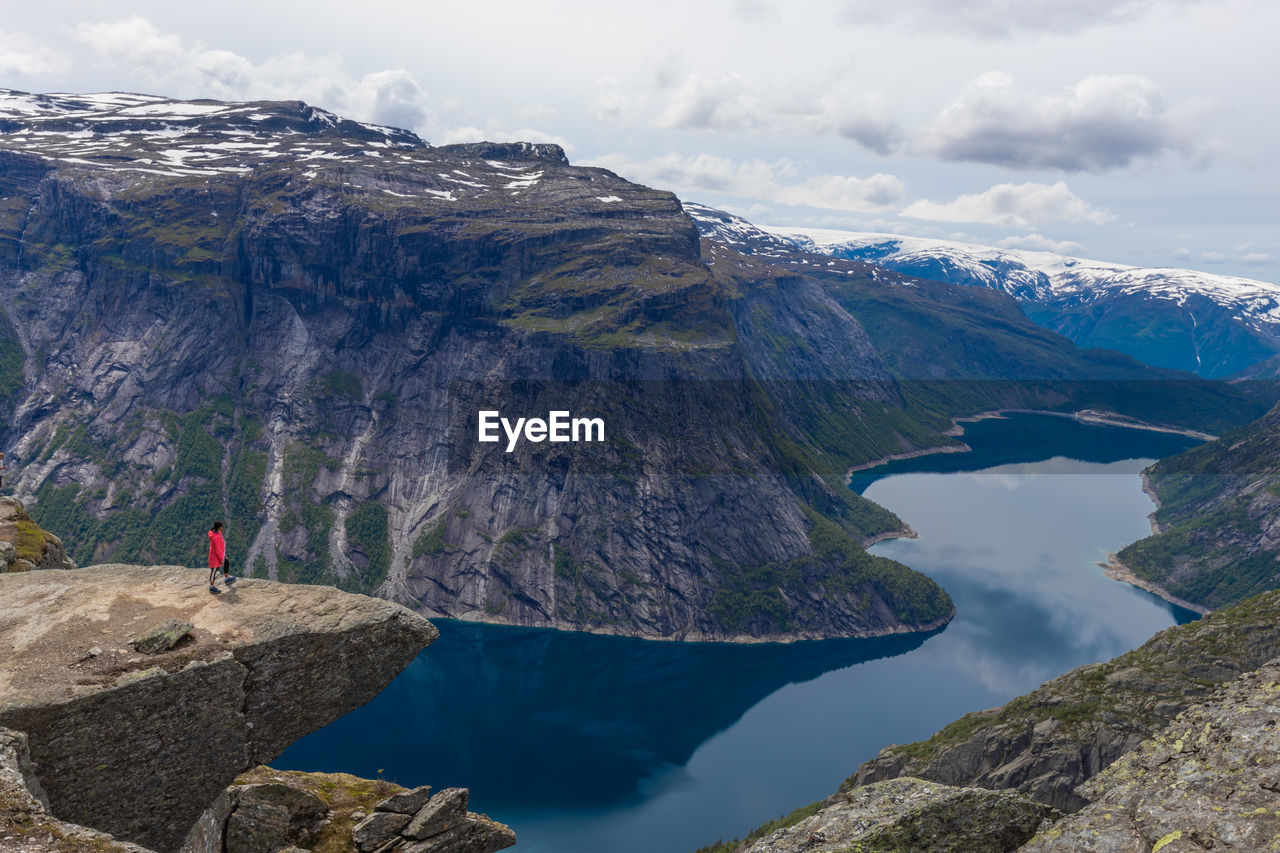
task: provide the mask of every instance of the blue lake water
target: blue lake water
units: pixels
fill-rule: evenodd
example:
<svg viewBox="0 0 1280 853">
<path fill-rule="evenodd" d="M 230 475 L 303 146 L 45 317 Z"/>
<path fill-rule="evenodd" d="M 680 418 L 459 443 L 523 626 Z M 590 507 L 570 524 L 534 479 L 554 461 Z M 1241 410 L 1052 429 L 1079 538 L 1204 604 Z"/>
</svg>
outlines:
<svg viewBox="0 0 1280 853">
<path fill-rule="evenodd" d="M 934 635 L 767 645 L 667 643 L 437 620 L 441 637 L 374 701 L 290 747 L 273 765 L 286 769 L 342 771 L 414 785 L 471 787 L 473 807 L 513 826 L 521 853 L 682 853 L 717 839 L 741 835 L 757 824 L 831 793 L 846 776 L 885 745 L 922 739 L 965 712 L 997 705 L 1075 666 L 1112 657 L 1140 644 L 1161 628 L 1195 617 L 1142 591 L 1106 578 L 1097 564 L 1106 554 L 1148 534 L 1149 502 L 1137 474 L 1146 464 L 1196 443 L 1180 436 L 1082 424 L 1060 417 L 1017 415 L 968 425 L 965 439 L 975 452 L 903 460 L 857 477 L 852 486 L 900 515 L 920 537 L 882 542 L 872 549 L 928 574 L 950 592 L 959 611 L 951 624 Z"/>
</svg>

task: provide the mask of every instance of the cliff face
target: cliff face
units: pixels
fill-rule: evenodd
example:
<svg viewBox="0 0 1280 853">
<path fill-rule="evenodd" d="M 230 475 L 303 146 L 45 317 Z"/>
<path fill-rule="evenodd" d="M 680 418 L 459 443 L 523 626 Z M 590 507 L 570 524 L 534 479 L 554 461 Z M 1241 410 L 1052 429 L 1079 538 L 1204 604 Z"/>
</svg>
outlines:
<svg viewBox="0 0 1280 853">
<path fill-rule="evenodd" d="M 132 843 L 118 841 L 105 833 L 61 821 L 49 814 L 47 800 L 31 765 L 26 736 L 22 733 L 0 728 L 0 848 L 9 853 L 153 853 Z"/>
<path fill-rule="evenodd" d="M 208 593 L 204 571 L 167 567 L 109 565 L 73 571 L 0 574 L 0 726 L 26 734 L 36 775 L 56 818 L 97 829 L 160 851 L 176 850 L 199 815 L 239 773 L 274 757 L 296 738 L 320 727 L 374 697 L 437 634 L 430 624 L 399 605 L 320 587 L 286 586 L 266 581 L 243 580 L 216 597 Z M 151 655 L 136 651 L 130 643 L 168 619 L 191 625 L 190 633 L 171 648 Z"/>
<path fill-rule="evenodd" d="M 428 614 L 682 639 L 827 637 L 928 629 L 949 619 L 951 600 L 923 576 L 861 553 L 857 543 L 901 522 L 840 486 L 847 465 L 934 440 L 936 415 L 910 414 L 861 325 L 808 278 L 726 256 L 712 264 L 676 197 L 572 164 L 552 145 L 429 146 L 410 133 L 346 122 L 302 104 L 178 104 L 144 96 L 41 97 L 9 93 L 0 105 L 0 153 L 0 356 L 16 352 L 26 371 L 0 414 L 14 489 L 41 523 L 66 535 L 81 563 L 115 560 L 200 565 L 203 531 L 215 517 L 227 520 L 232 560 L 255 577 L 334 584 L 408 603 Z M 604 419 L 605 440 L 592 444 L 478 443 L 478 410 L 497 409 L 514 420 L 560 410 Z"/>
<path fill-rule="evenodd" d="M 1145 472 L 1150 489 L 1160 505 L 1152 518 L 1157 531 L 1152 536 L 1126 547 L 1117 556 L 1122 566 L 1159 591 L 1210 609 L 1230 605 L 1258 592 L 1280 586 L 1280 407 L 1258 420 L 1211 443 L 1160 461 Z"/>
</svg>

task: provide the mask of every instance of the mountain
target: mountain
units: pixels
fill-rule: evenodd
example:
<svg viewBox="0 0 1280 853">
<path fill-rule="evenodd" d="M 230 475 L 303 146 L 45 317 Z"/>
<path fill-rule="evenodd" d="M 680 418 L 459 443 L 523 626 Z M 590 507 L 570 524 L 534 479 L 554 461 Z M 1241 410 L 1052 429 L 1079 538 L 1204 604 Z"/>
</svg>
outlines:
<svg viewBox="0 0 1280 853">
<path fill-rule="evenodd" d="M 1259 592 L 1280 587 L 1280 406 L 1258 420 L 1215 441 L 1158 462 L 1144 473 L 1149 491 L 1159 504 L 1152 518 L 1154 534 L 1119 551 L 1114 569 L 1166 596 L 1177 598 L 1206 609 L 1227 606 Z"/>
<path fill-rule="evenodd" d="M 1142 840 L 1175 815 L 1177 826 L 1210 844 L 1234 838 L 1239 849 L 1258 849 L 1257 841 L 1275 839 L 1275 810 L 1232 807 L 1232 803 L 1259 798 L 1273 802 L 1275 704 L 1280 658 L 1280 592 L 1272 590 L 1192 622 L 1163 630 L 1142 646 L 1109 661 L 1076 668 L 999 707 L 966 714 L 922 742 L 889 746 L 857 769 L 832 796 L 759 827 L 743 840 L 709 845 L 698 853 L 849 849 L 839 845 L 826 846 L 808 830 L 818 823 L 828 837 L 864 832 L 882 823 L 938 833 L 935 837 L 1022 821 L 992 801 L 974 805 L 972 814 L 952 808 L 943 813 L 913 790 L 924 780 L 933 799 L 950 800 L 973 788 L 1016 793 L 1069 814 L 1055 825 L 1042 824 L 1035 842 L 1019 847 L 1030 833 L 1003 846 L 982 845 L 959 849 L 1148 850 L 1176 827 L 1168 825 L 1143 846 Z M 921 801 L 929 822 L 905 820 L 893 798 L 871 810 L 847 808 L 876 796 L 891 781 L 906 785 L 896 791 Z M 934 849 L 929 842 L 874 849 Z M 1064 842 L 1050 843 L 1064 830 L 1071 833 Z"/>
<path fill-rule="evenodd" d="M 685 639 L 846 636 L 937 628 L 950 617 L 951 601 L 936 584 L 898 564 L 864 554 L 858 541 L 901 526 L 896 517 L 842 488 L 846 467 L 933 438 L 936 431 L 902 414 L 900 394 L 858 324 L 808 280 L 769 269 L 709 268 L 697 232 L 672 195 L 568 164 L 559 147 L 518 144 L 432 147 L 409 133 L 343 120 L 299 102 L 236 104 L 127 95 L 45 96 L 8 93 L 0 122 L 0 293 L 5 357 L 21 365 L 2 416 L 12 485 L 39 521 L 65 531 L 82 563 L 125 560 L 200 565 L 210 520 L 226 517 L 233 561 L 248 574 L 374 591 L 433 614 Z M 480 444 L 477 413 L 490 408 L 514 419 L 563 410 L 604 420 L 603 442 Z M 803 352 L 781 344 L 795 327 L 811 331 Z M 788 387 L 800 380 L 828 386 L 825 398 Z M 797 419 L 836 422 L 817 439 Z"/>
<path fill-rule="evenodd" d="M 703 236 L 674 195 L 631 183 L 606 170 L 572 166 L 557 146 L 513 143 L 431 146 L 409 132 L 346 120 L 300 102 L 180 101 L 144 95 L 40 95 L 0 93 L 0 364 L 0 444 L 8 454 L 8 484 L 37 522 L 66 536 L 75 560 L 201 565 L 210 521 L 225 518 L 233 564 L 249 575 L 375 592 L 431 615 L 677 639 L 793 639 L 935 630 L 951 617 L 951 599 L 929 579 L 860 547 L 902 521 L 844 487 L 845 472 L 880 457 L 948 443 L 951 418 L 994 408 L 1095 409 L 1156 423 L 1219 432 L 1259 416 L 1263 408 L 1232 388 L 1145 366 L 1120 354 L 1086 351 L 1028 321 L 1006 293 L 924 281 L 859 263 L 796 252 L 779 262 Z M 602 424 L 593 441 L 551 443 L 535 430 L 514 441 L 480 442 L 481 411 L 497 411 L 511 423 L 564 411 Z"/>
<path fill-rule="evenodd" d="M 1050 252 L 997 248 L 929 238 L 787 227 L 761 229 L 735 217 L 719 226 L 726 237 L 758 254 L 785 253 L 786 243 L 821 255 L 864 261 L 919 278 L 1002 290 L 1015 298 L 1029 317 L 1083 347 L 1119 350 L 1151 365 L 1189 371 L 1210 379 L 1238 374 L 1280 353 L 1280 286 L 1266 282 L 1175 268 L 1143 268 L 1077 258 Z"/>
</svg>

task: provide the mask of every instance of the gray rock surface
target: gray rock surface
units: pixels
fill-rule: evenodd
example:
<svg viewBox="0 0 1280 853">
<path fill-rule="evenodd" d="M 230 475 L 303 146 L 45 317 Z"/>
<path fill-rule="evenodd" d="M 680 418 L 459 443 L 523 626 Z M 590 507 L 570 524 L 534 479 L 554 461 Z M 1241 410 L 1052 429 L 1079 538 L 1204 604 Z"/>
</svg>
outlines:
<svg viewBox="0 0 1280 853">
<path fill-rule="evenodd" d="M 949 784 L 1016 790 L 1069 813 L 1088 804 L 1075 788 L 1168 724 L 1180 712 L 1209 695 L 1215 687 L 1251 671 L 1280 654 L 1280 591 L 1265 593 L 1191 623 L 1163 630 L 1140 648 L 1107 662 L 1078 668 L 1001 707 L 964 716 L 922 743 L 888 747 L 847 780 L 842 790 L 900 776 L 915 776 Z"/>
<path fill-rule="evenodd" d="M 460 788 L 447 788 L 433 795 L 401 833 L 406 837 L 419 840 L 438 835 L 454 827 L 466 817 L 469 798 L 469 790 Z"/>
<path fill-rule="evenodd" d="M 1280 660 L 1270 663 L 1217 690 L 1209 699 L 1179 714 L 1162 732 L 1147 740 L 1080 787 L 1079 794 L 1090 803 L 1085 809 L 1042 831 L 1022 849 L 1026 853 L 1148 853 L 1189 853 L 1207 850 L 1269 851 L 1280 849 Z"/>
<path fill-rule="evenodd" d="M 171 650 L 180 642 L 189 635 L 194 626 L 192 623 L 173 619 L 168 619 L 146 631 L 130 642 L 130 646 L 140 653 L 151 655 L 159 654 Z M 90 649 L 89 654 L 95 657 L 103 652 L 94 653 L 94 649 Z"/>
<path fill-rule="evenodd" d="M 49 814 L 47 800 L 36 778 L 27 747 L 27 737 L 22 733 L 0 728 L 0 849 L 6 853 L 152 853 L 146 849 L 134 844 L 117 840 L 105 833 L 56 819 Z"/>
<path fill-rule="evenodd" d="M 412 814 L 402 814 L 390 812 L 376 812 L 359 821 L 353 829 L 352 838 L 356 849 L 364 853 L 373 853 L 393 839 L 399 839 L 401 832 L 408 824 L 412 818 Z"/>
<path fill-rule="evenodd" d="M 883 853 L 998 853 L 1015 850 L 1033 835 L 1043 821 L 1057 817 L 1055 810 L 1013 792 L 996 792 L 975 788 L 958 788 L 911 778 L 899 778 L 835 795 L 816 813 L 737 849 L 736 853 L 844 853 L 848 851 L 879 851 Z"/>
<path fill-rule="evenodd" d="M 319 798 L 298 788 L 278 783 L 262 783 L 234 788 L 231 811 L 226 822 L 223 849 L 225 853 L 274 853 L 281 848 L 309 841 L 327 823 L 328 809 Z"/>
<path fill-rule="evenodd" d="M 456 825 L 445 832 L 417 842 L 409 842 L 397 847 L 400 853 L 492 853 L 516 844 L 516 835 L 507 827 L 481 815 L 469 814 Z"/>
<path fill-rule="evenodd" d="M 80 570 L 0 574 L 0 725 L 26 733 L 38 776 L 56 816 L 164 851 L 177 849 L 201 813 L 240 772 L 277 755 L 292 741 L 371 699 L 437 635 L 432 625 L 399 605 L 321 587 L 299 587 L 246 579 L 219 597 L 209 596 L 203 571 L 179 568 L 112 565 Z M 127 646 L 137 627 L 170 617 L 194 624 L 191 640 L 170 651 L 140 658 Z M 84 651 L 95 643 L 104 648 L 104 654 L 89 658 Z"/>
<path fill-rule="evenodd" d="M 375 805 L 377 811 L 409 815 L 414 815 L 426 805 L 431 795 L 431 786 L 421 786 L 416 788 L 393 795 Z"/>
<path fill-rule="evenodd" d="M 361 779 L 347 774 L 309 773 L 258 767 L 240 777 L 201 819 L 198 826 L 214 830 L 191 835 L 181 853 L 244 853 L 257 847 L 245 847 L 231 835 L 234 824 L 241 821 L 239 838 L 280 839 L 280 826 L 307 826 L 313 833 L 298 843 L 315 850 L 361 853 L 494 853 L 517 842 L 512 829 L 483 815 L 465 811 L 470 793 L 465 789 L 445 789 L 432 798 L 423 800 L 424 787 L 408 790 L 382 780 Z M 267 810 L 241 810 L 242 796 L 254 789 L 296 791 L 297 797 L 274 795 Z M 409 815 L 377 809 L 390 800 L 399 809 L 418 802 L 417 810 Z M 424 827 L 427 837 L 409 837 L 405 834 L 412 819 Z M 325 808 L 323 823 L 315 823 L 317 800 Z"/>
</svg>

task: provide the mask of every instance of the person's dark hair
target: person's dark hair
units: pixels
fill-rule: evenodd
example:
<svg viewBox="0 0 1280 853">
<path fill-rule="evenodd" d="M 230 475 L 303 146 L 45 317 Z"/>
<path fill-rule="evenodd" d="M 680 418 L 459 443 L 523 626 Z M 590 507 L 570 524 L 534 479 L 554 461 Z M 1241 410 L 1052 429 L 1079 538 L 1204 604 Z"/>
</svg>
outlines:
<svg viewBox="0 0 1280 853">
<path fill-rule="evenodd" d="M 211 531 L 216 532 L 220 531 L 224 526 L 222 521 L 215 521 L 211 527 Z"/>
</svg>

